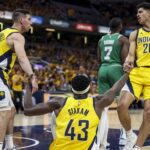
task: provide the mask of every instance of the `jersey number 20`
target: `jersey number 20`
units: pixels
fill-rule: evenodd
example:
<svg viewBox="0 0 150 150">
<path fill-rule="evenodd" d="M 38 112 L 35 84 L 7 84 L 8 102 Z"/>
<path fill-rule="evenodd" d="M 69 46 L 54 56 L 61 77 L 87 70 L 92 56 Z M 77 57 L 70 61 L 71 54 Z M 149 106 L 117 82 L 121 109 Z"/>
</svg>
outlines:
<svg viewBox="0 0 150 150">
<path fill-rule="evenodd" d="M 148 43 L 144 44 L 143 43 L 144 49 L 143 53 L 150 53 L 150 44 L 146 44 Z"/>
<path fill-rule="evenodd" d="M 89 121 L 87 120 L 79 120 L 78 125 L 79 126 L 81 126 L 83 128 L 81 129 L 83 133 L 82 135 L 80 134 L 76 134 L 75 131 L 75 127 L 72 126 L 72 124 L 74 120 L 72 118 L 69 122 L 65 132 L 65 136 L 69 136 L 71 140 L 74 140 L 75 137 L 77 137 L 77 140 L 82 141 L 86 141 L 88 138 L 88 133 L 87 129 L 89 128 Z"/>
</svg>

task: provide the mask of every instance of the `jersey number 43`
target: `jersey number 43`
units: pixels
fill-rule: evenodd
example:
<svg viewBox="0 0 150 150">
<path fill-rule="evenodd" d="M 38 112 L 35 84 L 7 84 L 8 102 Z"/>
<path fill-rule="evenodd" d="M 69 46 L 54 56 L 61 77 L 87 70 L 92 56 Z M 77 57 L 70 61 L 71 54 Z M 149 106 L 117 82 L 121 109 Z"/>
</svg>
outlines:
<svg viewBox="0 0 150 150">
<path fill-rule="evenodd" d="M 71 126 L 73 125 L 73 121 L 75 120 L 71 119 L 68 124 L 65 132 L 65 136 L 69 136 L 71 140 L 74 140 L 76 136 L 77 140 L 82 141 L 86 141 L 88 138 L 88 131 L 87 131 L 89 127 L 89 121 L 87 120 L 79 120 L 78 125 L 80 128 L 81 126 L 81 133 L 82 131 L 81 135 L 80 133 L 76 134 L 78 133 L 75 133 L 75 127 Z"/>
</svg>

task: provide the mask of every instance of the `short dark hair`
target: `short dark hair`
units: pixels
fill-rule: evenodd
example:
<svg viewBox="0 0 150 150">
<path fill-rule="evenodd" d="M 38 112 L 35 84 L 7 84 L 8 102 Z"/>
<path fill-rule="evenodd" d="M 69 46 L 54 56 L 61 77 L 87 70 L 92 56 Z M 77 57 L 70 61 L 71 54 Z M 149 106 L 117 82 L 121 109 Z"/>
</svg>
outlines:
<svg viewBox="0 0 150 150">
<path fill-rule="evenodd" d="M 21 8 L 14 10 L 12 17 L 12 18 L 14 22 L 18 21 L 19 17 L 23 15 L 31 15 L 32 14 L 31 11 L 24 9 L 19 9 Z"/>
<path fill-rule="evenodd" d="M 86 89 L 89 85 L 90 83 L 90 78 L 89 80 L 88 76 L 84 75 L 79 75 L 75 76 L 72 80 L 72 88 L 77 91 L 82 91 Z"/>
<path fill-rule="evenodd" d="M 137 5 L 137 10 L 140 8 L 142 8 L 150 10 L 150 3 L 146 2 L 143 2 Z"/>
<path fill-rule="evenodd" d="M 122 22 L 122 20 L 120 18 L 116 17 L 114 18 L 112 18 L 109 23 L 109 26 L 111 31 L 115 31 L 120 25 Z"/>
</svg>

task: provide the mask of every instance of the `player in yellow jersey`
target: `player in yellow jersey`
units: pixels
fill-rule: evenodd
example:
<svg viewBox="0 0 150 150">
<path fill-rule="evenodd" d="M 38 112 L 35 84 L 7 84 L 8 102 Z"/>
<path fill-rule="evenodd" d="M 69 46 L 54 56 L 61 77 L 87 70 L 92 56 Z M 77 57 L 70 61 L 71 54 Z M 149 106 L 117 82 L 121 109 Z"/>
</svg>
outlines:
<svg viewBox="0 0 150 150">
<path fill-rule="evenodd" d="M 24 109 L 25 115 L 31 116 L 36 115 L 40 115 L 48 113 L 54 111 L 56 115 L 56 136 L 53 142 L 50 146 L 50 150 L 78 150 L 76 149 L 85 150 L 99 150 L 99 146 L 97 142 L 97 134 L 98 126 L 101 116 L 101 114 L 104 108 L 112 103 L 114 99 L 117 92 L 119 92 L 128 78 L 128 74 L 124 74 L 120 80 L 115 83 L 111 89 L 107 91 L 102 95 L 95 96 L 94 98 L 90 97 L 88 97 L 88 91 L 89 93 L 91 83 L 88 77 L 84 75 L 78 75 L 72 79 L 72 88 L 73 96 L 68 97 L 64 99 L 65 98 L 56 97 L 52 98 L 49 102 L 45 103 L 41 103 L 34 106 L 32 106 L 32 102 L 31 100 L 32 96 L 31 93 L 30 86 L 26 87 L 26 91 L 24 103 Z"/>
<path fill-rule="evenodd" d="M 13 130 L 13 123 L 15 112 L 15 108 L 12 102 L 9 89 L 7 84 L 9 79 L 9 74 L 10 74 L 15 62 L 16 58 L 17 57 L 22 69 L 28 74 L 30 78 L 33 76 L 33 72 L 29 61 L 26 55 L 24 47 L 25 43 L 25 40 L 22 34 L 23 32 L 27 32 L 30 28 L 32 23 L 31 20 L 31 15 L 30 11 L 22 9 L 16 9 L 13 13 L 12 17 L 13 21 L 14 22 L 12 27 L 4 30 L 0 32 L 0 150 L 2 150 L 4 138 L 5 136 L 5 150 L 15 150 L 13 142 L 13 136 L 12 138 Z M 31 79 L 33 89 L 37 89 L 37 84 L 33 81 Z"/>
<path fill-rule="evenodd" d="M 127 142 L 124 148 L 124 150 L 141 150 L 141 148 L 144 144 L 144 143 L 147 138 L 150 131 L 150 3 L 144 2 L 137 6 L 137 17 L 139 24 L 143 26 L 137 30 L 133 31 L 130 36 L 130 44 L 129 53 L 127 57 L 124 65 L 124 69 L 128 70 L 128 67 L 134 67 L 131 72 L 130 71 L 129 79 L 127 82 L 127 84 L 123 87 L 122 92 L 121 100 L 120 100 L 118 108 L 118 112 L 119 118 L 123 126 L 126 130 L 127 136 Z M 138 138 L 137 138 L 136 134 L 132 131 L 131 124 L 131 120 L 128 112 L 128 108 L 135 98 L 138 100 L 141 95 L 141 93 L 143 93 L 144 103 L 144 109 L 143 120 L 139 131 Z M 134 66 L 134 62 L 136 62 L 136 65 Z"/>
</svg>

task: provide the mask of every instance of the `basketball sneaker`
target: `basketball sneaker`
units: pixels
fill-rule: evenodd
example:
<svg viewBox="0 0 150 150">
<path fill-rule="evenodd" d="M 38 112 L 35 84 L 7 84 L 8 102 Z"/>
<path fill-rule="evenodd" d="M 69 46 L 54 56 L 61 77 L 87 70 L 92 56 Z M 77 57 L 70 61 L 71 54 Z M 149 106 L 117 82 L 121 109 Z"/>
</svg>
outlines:
<svg viewBox="0 0 150 150">
<path fill-rule="evenodd" d="M 120 132 L 119 145 L 122 146 L 126 145 L 127 139 L 125 130 L 122 128 L 121 127 Z"/>
<path fill-rule="evenodd" d="M 123 150 L 133 150 L 133 148 L 136 143 L 137 139 L 137 135 L 135 133 L 131 133 L 133 134 L 127 137 L 127 141 L 125 147 L 124 146 Z"/>
<path fill-rule="evenodd" d="M 141 150 L 141 148 L 137 146 L 134 146 L 133 150 Z"/>
<path fill-rule="evenodd" d="M 126 145 L 127 139 L 124 138 L 120 138 L 119 141 L 119 145 L 122 146 Z"/>
</svg>

